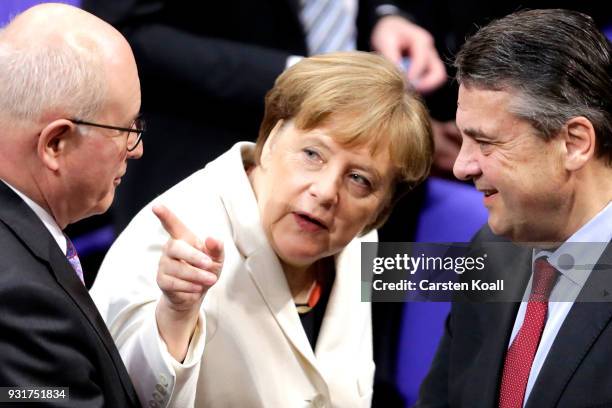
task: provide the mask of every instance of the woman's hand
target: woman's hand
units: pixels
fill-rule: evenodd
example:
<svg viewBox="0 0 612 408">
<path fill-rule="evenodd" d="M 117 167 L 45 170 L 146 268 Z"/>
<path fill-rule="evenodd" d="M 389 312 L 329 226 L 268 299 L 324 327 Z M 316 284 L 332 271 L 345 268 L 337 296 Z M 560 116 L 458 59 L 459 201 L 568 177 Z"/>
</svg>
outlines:
<svg viewBox="0 0 612 408">
<path fill-rule="evenodd" d="M 224 252 L 222 243 L 212 238 L 208 238 L 203 242 L 197 237 L 166 207 L 161 205 L 153 207 L 153 211 L 171 237 L 165 245 L 160 259 L 157 277 L 157 282 L 163 294 L 157 306 L 156 313 L 156 319 L 160 335 L 165 342 L 171 355 L 178 361 L 183 361 L 187 352 L 190 340 L 197 323 L 200 307 L 207 290 L 216 282 L 223 265 Z"/>
</svg>

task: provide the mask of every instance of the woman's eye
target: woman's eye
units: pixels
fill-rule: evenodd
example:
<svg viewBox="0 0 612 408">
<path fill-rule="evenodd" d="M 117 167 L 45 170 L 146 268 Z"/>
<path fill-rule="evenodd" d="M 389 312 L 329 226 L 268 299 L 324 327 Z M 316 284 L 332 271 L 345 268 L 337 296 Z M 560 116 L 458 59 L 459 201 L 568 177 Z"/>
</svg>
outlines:
<svg viewBox="0 0 612 408">
<path fill-rule="evenodd" d="M 370 188 L 372 185 L 370 181 L 365 177 L 361 175 L 356 173 L 351 173 L 350 176 L 351 180 L 363 187 Z"/>
<path fill-rule="evenodd" d="M 304 148 L 303 151 L 306 157 L 311 160 L 320 160 L 320 156 L 317 151 L 308 148 Z"/>
</svg>

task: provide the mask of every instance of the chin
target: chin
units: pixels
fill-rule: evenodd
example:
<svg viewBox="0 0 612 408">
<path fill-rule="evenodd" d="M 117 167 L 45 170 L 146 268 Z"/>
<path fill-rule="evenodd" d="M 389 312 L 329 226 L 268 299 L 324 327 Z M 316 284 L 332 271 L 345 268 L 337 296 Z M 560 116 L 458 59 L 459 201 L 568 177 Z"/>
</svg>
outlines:
<svg viewBox="0 0 612 408">
<path fill-rule="evenodd" d="M 495 218 L 490 215 L 489 216 L 488 221 L 488 225 L 490 229 L 495 235 L 507 238 L 511 238 L 509 228 L 501 223 L 500 220 Z"/>
<path fill-rule="evenodd" d="M 109 209 L 112 204 L 114 197 L 114 192 L 108 194 L 101 200 L 98 203 L 95 207 L 94 210 L 96 215 L 104 213 Z"/>
<path fill-rule="evenodd" d="M 277 253 L 280 259 L 282 259 L 284 263 L 294 266 L 299 267 L 306 267 L 311 265 L 317 261 L 325 256 L 322 251 L 306 249 L 307 248 L 295 248 L 279 247 Z"/>
</svg>

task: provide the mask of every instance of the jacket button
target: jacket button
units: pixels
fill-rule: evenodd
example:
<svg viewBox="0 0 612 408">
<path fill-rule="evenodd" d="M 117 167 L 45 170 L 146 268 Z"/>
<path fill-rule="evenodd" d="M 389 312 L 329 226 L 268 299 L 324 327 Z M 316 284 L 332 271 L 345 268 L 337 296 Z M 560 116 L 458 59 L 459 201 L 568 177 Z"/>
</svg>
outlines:
<svg viewBox="0 0 612 408">
<path fill-rule="evenodd" d="M 325 406 L 326 406 L 324 397 L 318 393 L 312 401 L 312 406 L 315 408 L 325 408 Z"/>
<path fill-rule="evenodd" d="M 165 387 L 167 387 L 169 385 L 168 380 L 165 374 L 160 374 L 159 379 L 159 384 L 160 384 Z"/>
</svg>

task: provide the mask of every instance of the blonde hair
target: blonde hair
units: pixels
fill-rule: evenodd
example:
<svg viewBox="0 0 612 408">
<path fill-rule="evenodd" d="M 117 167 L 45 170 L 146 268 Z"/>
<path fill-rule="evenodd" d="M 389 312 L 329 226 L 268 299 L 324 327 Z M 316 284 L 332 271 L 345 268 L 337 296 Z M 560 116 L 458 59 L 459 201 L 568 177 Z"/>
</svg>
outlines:
<svg viewBox="0 0 612 408">
<path fill-rule="evenodd" d="M 365 228 L 364 232 L 383 225 L 398 199 L 428 176 L 431 165 L 434 147 L 431 127 L 427 111 L 417 95 L 409 91 L 405 77 L 393 64 L 382 57 L 371 53 L 359 52 L 345 52 L 321 55 L 303 59 L 280 75 L 266 96 L 264 117 L 260 128 L 255 151 L 255 160 L 258 165 L 264 143 L 279 120 L 293 120 L 297 129 L 308 130 L 328 125 L 333 129 L 332 137 L 341 144 L 349 146 L 371 145 L 373 154 L 383 147 L 388 147 L 389 155 L 396 173 L 392 191 L 375 222 Z"/>
</svg>

